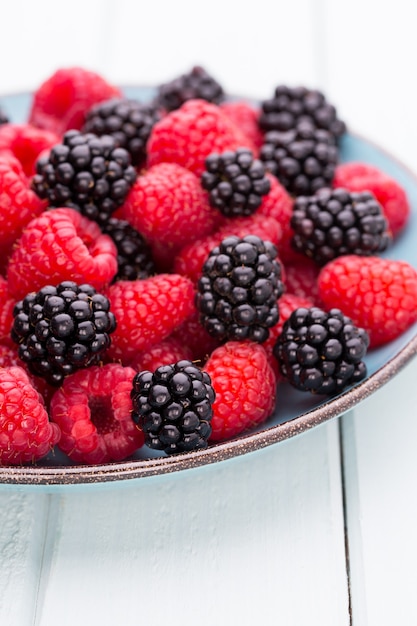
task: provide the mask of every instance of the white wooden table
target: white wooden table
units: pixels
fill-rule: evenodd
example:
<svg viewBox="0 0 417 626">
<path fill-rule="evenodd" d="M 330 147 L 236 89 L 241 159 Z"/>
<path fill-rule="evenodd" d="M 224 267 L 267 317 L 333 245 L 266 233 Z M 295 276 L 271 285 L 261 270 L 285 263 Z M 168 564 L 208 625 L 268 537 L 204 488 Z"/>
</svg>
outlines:
<svg viewBox="0 0 417 626">
<path fill-rule="evenodd" d="M 417 362 L 416 358 L 388 384 L 348 414 L 300 436 L 249 455 L 193 470 L 110 485 L 43 489 L 0 486 L 0 626 L 102 626 L 174 623 L 183 625 L 385 626 L 417 624 L 415 593 L 417 586 L 417 421 Z M 397 0 L 394 7 L 374 0 L 303 0 L 248 3 L 211 1 L 206 7 L 186 0 L 148 4 L 118 0 L 117 7 L 106 0 L 74 1 L 66 8 L 50 0 L 33 3 L 16 0 L 2 11 L 0 92 L 33 88 L 57 67 L 80 64 L 100 72 L 115 82 L 148 84 L 164 81 L 200 62 L 232 92 L 263 98 L 271 96 L 274 85 L 283 82 L 321 87 L 353 129 L 380 143 L 417 172 L 417 141 L 414 10 L 409 0 Z"/>
</svg>

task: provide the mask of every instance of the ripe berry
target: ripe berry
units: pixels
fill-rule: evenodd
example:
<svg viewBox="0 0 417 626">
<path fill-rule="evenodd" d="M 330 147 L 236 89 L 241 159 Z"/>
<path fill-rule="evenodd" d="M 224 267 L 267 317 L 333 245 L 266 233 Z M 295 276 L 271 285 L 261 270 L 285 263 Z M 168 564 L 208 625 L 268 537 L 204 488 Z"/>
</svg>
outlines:
<svg viewBox="0 0 417 626">
<path fill-rule="evenodd" d="M 207 448 L 207 441 L 211 433 L 212 406 L 215 399 L 215 395 L 209 375 L 188 360 L 182 360 L 173 364 L 160 366 L 153 372 L 146 370 L 140 372 L 135 376 L 131 393 L 133 408 L 132 419 L 145 434 L 145 443 L 151 448 L 164 451 L 169 454 Z"/>
<path fill-rule="evenodd" d="M 131 226 L 127 221 L 118 219 L 114 217 L 109 219 L 102 229 L 103 233 L 109 235 L 115 244 L 117 249 L 117 260 L 118 270 L 116 275 L 113 280 L 129 280 L 144 279 L 155 273 L 155 266 L 150 247 L 143 235 Z"/>
<path fill-rule="evenodd" d="M 201 66 L 195 66 L 189 72 L 159 86 L 157 91 L 156 102 L 161 108 L 167 111 L 172 111 L 179 108 L 187 101 L 191 99 L 202 99 L 217 104 L 223 100 L 224 94 L 222 86 Z"/>
<path fill-rule="evenodd" d="M 26 176 L 31 178 L 35 173 L 35 166 L 37 159 L 41 156 L 44 151 L 48 151 L 56 144 L 60 143 L 60 138 L 56 133 L 35 127 L 29 124 L 10 124 L 0 126 L 0 157 L 7 155 L 12 155 L 19 161 Z"/>
</svg>

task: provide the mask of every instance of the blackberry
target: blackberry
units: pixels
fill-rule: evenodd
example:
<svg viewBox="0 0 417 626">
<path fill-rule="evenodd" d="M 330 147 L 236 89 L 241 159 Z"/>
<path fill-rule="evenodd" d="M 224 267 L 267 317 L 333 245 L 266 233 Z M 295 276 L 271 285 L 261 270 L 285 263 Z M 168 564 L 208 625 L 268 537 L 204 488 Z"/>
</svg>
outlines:
<svg viewBox="0 0 417 626">
<path fill-rule="evenodd" d="M 9 119 L 6 113 L 0 107 L 0 125 L 4 124 L 9 123 L 10 120 Z"/>
<path fill-rule="evenodd" d="M 154 125 L 161 117 L 155 106 L 130 99 L 118 98 L 99 103 L 88 111 L 83 129 L 83 133 L 92 133 L 98 136 L 108 135 L 112 136 L 117 147 L 121 147 L 127 150 L 131 157 L 132 165 L 139 168 L 144 164 L 147 156 L 146 147 L 149 136 Z"/>
<path fill-rule="evenodd" d="M 183 103 L 191 99 L 202 99 L 215 104 L 219 104 L 224 98 L 224 92 L 222 87 L 202 66 L 195 66 L 188 72 L 170 81 L 159 86 L 155 102 L 162 108 L 169 112 L 180 108 Z"/>
<path fill-rule="evenodd" d="M 265 166 L 259 159 L 255 159 L 251 150 L 243 147 L 234 152 L 226 151 L 221 154 L 213 153 L 208 156 L 205 162 L 205 170 L 201 177 L 202 187 L 208 191 L 210 204 L 221 211 L 225 216 L 249 216 L 258 208 L 262 200 L 262 196 L 270 192 L 270 182 L 265 173 Z"/>
<path fill-rule="evenodd" d="M 212 406 L 215 399 L 215 392 L 211 384 L 210 376 L 190 361 L 182 360 L 174 364 L 158 367 L 153 373 L 147 370 L 139 372 L 134 378 L 131 394 L 133 408 L 132 419 L 145 434 L 145 443 L 151 448 L 164 451 L 169 454 L 201 449 L 205 449 L 208 445 L 207 441 L 211 433 Z"/>
<path fill-rule="evenodd" d="M 317 129 L 305 122 L 290 130 L 284 131 L 269 131 L 264 138 L 264 143 L 260 150 L 260 159 L 264 162 L 266 169 L 275 175 L 288 192 L 294 196 L 303 195 L 310 195 L 322 187 L 329 186 L 333 179 L 338 159 L 338 150 L 334 136 L 325 130 Z"/>
<path fill-rule="evenodd" d="M 299 122 L 308 121 L 317 128 L 326 130 L 339 139 L 346 131 L 346 124 L 338 118 L 335 107 L 327 101 L 324 95 L 320 91 L 309 89 L 303 86 L 291 87 L 284 85 L 280 85 L 275 88 L 274 97 L 261 102 L 261 108 L 259 120 L 259 126 L 265 133 L 272 130 L 287 131 L 297 126 Z"/>
<path fill-rule="evenodd" d="M 295 250 L 313 259 L 317 264 L 322 265 L 339 256 L 346 254 L 356 254 L 364 256 L 368 256 L 382 252 L 387 248 L 392 239 L 382 207 L 371 192 L 350 192 L 342 188 L 323 188 L 311 196 L 300 196 L 295 199 L 290 223 L 293 230 L 292 244 Z"/>
<path fill-rule="evenodd" d="M 297 389 L 318 394 L 331 395 L 338 393 L 346 387 L 363 379 L 367 374 L 366 365 L 363 360 L 369 344 L 369 337 L 366 331 L 355 326 L 352 321 L 339 310 L 334 308 L 326 312 L 317 307 L 296 309 L 284 324 L 282 332 L 274 346 L 273 353 L 279 364 L 282 375 Z"/>
<path fill-rule="evenodd" d="M 113 217 L 109 219 L 102 229 L 104 233 L 110 236 L 116 245 L 117 251 L 118 271 L 113 281 L 122 280 L 134 280 L 147 278 L 155 273 L 155 267 L 152 255 L 151 249 L 143 235 L 131 226 L 127 221 L 118 219 Z"/>
<path fill-rule="evenodd" d="M 77 130 L 70 130 L 64 134 L 62 143 L 51 148 L 49 156 L 38 159 L 32 185 L 34 190 L 40 198 L 48 200 L 51 207 L 69 207 L 77 210 L 90 219 L 102 225 L 123 202 L 135 181 L 137 176 L 135 168 L 131 164 L 130 154 L 124 149 L 116 147 L 115 140 L 107 135 L 99 137 L 91 133 L 83 133 Z"/>
<path fill-rule="evenodd" d="M 48 285 L 36 292 L 31 292 L 22 300 L 16 303 L 13 313 L 14 319 L 10 336 L 19 346 L 18 352 L 21 359 L 26 362 L 31 372 L 46 379 L 50 385 L 60 386 L 65 376 L 79 369 L 99 363 L 101 355 L 110 345 L 110 334 L 116 329 L 116 322 L 107 297 L 96 292 L 94 288 L 87 284 L 79 285 L 71 281 L 63 281 L 56 286 Z"/>
<path fill-rule="evenodd" d="M 277 250 L 271 242 L 262 240 L 256 236 L 250 235 L 242 238 L 233 235 L 226 238 L 212 250 L 203 266 L 203 271 L 197 286 L 196 304 L 202 325 L 206 328 L 209 334 L 220 340 L 238 340 L 249 339 L 262 343 L 268 338 L 270 328 L 278 322 L 279 312 L 277 301 L 283 292 L 283 284 L 281 280 L 281 268 L 276 258 Z"/>
</svg>

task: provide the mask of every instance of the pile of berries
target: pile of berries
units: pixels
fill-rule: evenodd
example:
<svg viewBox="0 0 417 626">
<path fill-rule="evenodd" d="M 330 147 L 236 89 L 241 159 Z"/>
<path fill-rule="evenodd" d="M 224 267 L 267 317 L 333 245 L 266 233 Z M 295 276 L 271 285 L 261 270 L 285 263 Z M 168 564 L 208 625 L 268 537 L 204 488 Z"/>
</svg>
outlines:
<svg viewBox="0 0 417 626">
<path fill-rule="evenodd" d="M 256 105 L 230 98 L 222 86 L 200 66 L 159 86 L 153 101 L 145 103 L 129 98 L 103 77 L 79 67 L 61 68 L 35 90 L 26 122 L 14 121 L 0 112 L 0 465 L 36 464 L 57 447 L 73 464 L 109 463 L 129 458 L 144 446 L 168 454 L 193 453 L 262 425 L 270 418 L 289 384 L 301 392 L 331 397 L 366 378 L 366 352 L 393 340 L 417 321 L 417 271 L 409 263 L 388 259 L 390 248 L 408 224 L 411 207 L 400 183 L 370 164 L 338 162 L 346 126 L 321 92 L 303 87 L 277 86 L 272 97 Z"/>
</svg>

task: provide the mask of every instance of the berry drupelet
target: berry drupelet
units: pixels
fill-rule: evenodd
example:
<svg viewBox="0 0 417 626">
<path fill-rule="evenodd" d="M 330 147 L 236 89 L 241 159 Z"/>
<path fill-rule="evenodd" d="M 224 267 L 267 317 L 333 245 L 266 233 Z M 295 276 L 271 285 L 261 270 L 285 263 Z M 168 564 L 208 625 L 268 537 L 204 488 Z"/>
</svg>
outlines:
<svg viewBox="0 0 417 626">
<path fill-rule="evenodd" d="M 92 133 L 98 136 L 108 135 L 112 136 L 117 147 L 121 147 L 127 150 L 131 156 L 132 165 L 139 167 L 144 165 L 146 158 L 146 145 L 154 124 L 160 119 L 160 115 L 156 107 L 151 104 L 146 104 L 136 100 L 123 98 L 109 100 L 97 104 L 87 112 L 83 129 L 83 133 Z"/>
<path fill-rule="evenodd" d="M 231 236 L 226 238 L 211 251 L 203 266 L 203 270 L 197 286 L 196 305 L 200 313 L 200 320 L 210 335 L 220 340 L 238 340 L 249 339 L 262 343 L 268 338 L 270 328 L 278 322 L 279 314 L 277 301 L 283 292 L 283 284 L 281 280 L 281 267 L 276 258 L 277 250 L 271 242 L 261 240 L 258 236 L 250 235 L 242 238 Z"/>
<path fill-rule="evenodd" d="M 102 228 L 103 233 L 109 235 L 115 243 L 117 250 L 117 255 L 118 271 L 112 282 L 119 280 L 130 280 L 144 279 L 156 273 L 156 271 L 151 249 L 143 235 L 131 226 L 129 222 L 112 217 L 106 223 Z"/>
<path fill-rule="evenodd" d="M 264 143 L 260 150 L 260 158 L 264 163 L 267 170 L 274 174 L 291 195 L 295 196 L 302 195 L 310 195 L 322 187 L 331 186 L 338 160 L 338 150 L 334 136 L 326 130 L 318 129 L 308 122 L 304 122 L 291 129 L 284 131 L 274 130 L 266 133 Z"/>
<path fill-rule="evenodd" d="M 117 147 L 114 139 L 107 135 L 99 137 L 91 133 L 84 133 L 71 129 L 64 134 L 62 143 L 54 146 L 48 156 L 40 158 L 36 164 L 36 172 L 32 182 L 33 188 L 40 198 L 47 199 L 51 207 L 69 207 L 77 210 L 90 219 L 103 225 L 111 215 L 124 201 L 137 177 L 136 169 L 132 166 L 129 153 L 123 148 Z"/>
<path fill-rule="evenodd" d="M 28 364 L 30 372 L 46 379 L 49 384 L 60 387 L 64 378 L 78 369 L 99 363 L 100 357 L 110 345 L 110 334 L 116 329 L 116 322 L 107 297 L 97 292 L 88 284 L 78 285 L 72 281 L 63 281 L 56 286 L 48 285 L 36 292 L 32 292 L 15 304 L 13 314 L 14 318 L 11 334 L 13 341 L 19 345 L 19 357 Z"/>
<path fill-rule="evenodd" d="M 235 151 L 227 151 L 220 154 L 214 153 L 208 156 L 205 162 L 205 170 L 201 177 L 202 187 L 208 191 L 210 204 L 226 216 L 249 216 L 261 205 L 262 197 L 270 191 L 270 182 L 266 174 L 263 162 L 255 158 L 251 150 L 242 147 Z"/>
<path fill-rule="evenodd" d="M 335 107 L 327 101 L 324 95 L 320 91 L 307 88 L 303 86 L 291 87 L 284 85 L 278 85 L 272 98 L 261 102 L 261 110 L 259 118 L 259 127 L 266 132 L 273 130 L 286 131 L 295 127 L 300 122 L 307 120 L 317 128 L 326 130 L 339 139 L 346 131 L 346 124 L 338 118 Z"/>
<path fill-rule="evenodd" d="M 171 454 L 206 448 L 208 439 L 211 433 L 212 406 L 215 399 L 215 393 L 209 375 L 189 360 L 181 360 L 174 364 L 160 366 L 153 372 L 146 370 L 140 372 L 134 377 L 131 395 L 133 408 L 132 419 L 145 434 L 145 443 L 151 448 L 164 451 Z"/>
<path fill-rule="evenodd" d="M 327 312 L 317 307 L 305 308 L 301 307 L 295 310 L 284 324 L 282 332 L 273 348 L 273 352 L 279 364 L 282 375 L 297 389 L 314 393 L 328 395 L 337 394 L 346 387 L 363 379 L 366 375 L 366 366 L 363 360 L 369 344 L 369 336 L 365 330 L 354 325 L 351 319 L 335 308 Z"/>
<path fill-rule="evenodd" d="M 323 188 L 311 196 L 300 196 L 295 199 L 291 221 L 291 226 L 294 232 L 292 243 L 295 250 L 302 253 L 311 258 L 319 265 L 323 265 L 337 256 L 348 254 L 355 254 L 366 256 L 377 254 L 385 250 L 391 241 L 388 225 L 381 206 L 371 192 L 350 192 L 342 188 L 333 189 Z"/>
<path fill-rule="evenodd" d="M 180 108 L 184 102 L 193 99 L 202 99 L 215 104 L 219 104 L 224 98 L 224 92 L 222 87 L 202 66 L 195 66 L 189 72 L 179 76 L 173 80 L 159 86 L 155 102 L 158 106 L 167 111 L 172 111 Z"/>
</svg>

